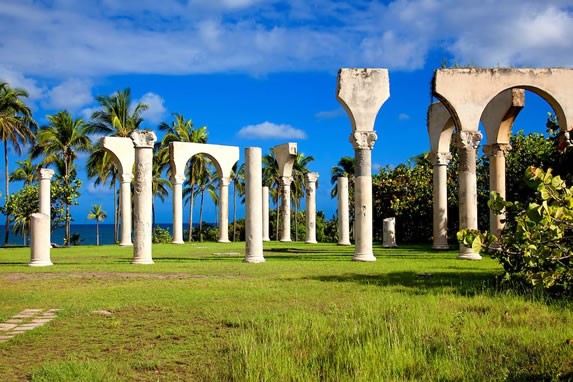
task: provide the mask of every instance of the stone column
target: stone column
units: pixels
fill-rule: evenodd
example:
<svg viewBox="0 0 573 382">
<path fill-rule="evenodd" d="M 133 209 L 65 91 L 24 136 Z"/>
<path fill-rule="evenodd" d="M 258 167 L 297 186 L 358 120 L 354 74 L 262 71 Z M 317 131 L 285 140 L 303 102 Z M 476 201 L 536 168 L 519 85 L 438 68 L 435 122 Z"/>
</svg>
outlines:
<svg viewBox="0 0 573 382">
<path fill-rule="evenodd" d="M 433 166 L 433 244 L 432 248 L 438 250 L 444 250 L 449 249 L 447 234 L 448 225 L 447 216 L 448 212 L 447 201 L 447 166 L 452 157 L 451 153 L 446 152 L 440 153 L 431 153 L 430 156 Z"/>
<path fill-rule="evenodd" d="M 395 216 L 390 218 L 385 218 L 383 221 L 383 248 L 390 248 L 397 247 L 396 241 L 395 230 Z"/>
<path fill-rule="evenodd" d="M 49 218 L 51 215 L 51 211 L 50 182 L 54 174 L 54 170 L 45 168 L 38 169 L 39 187 L 39 212 L 48 216 Z"/>
<path fill-rule="evenodd" d="M 310 172 L 306 174 L 305 173 L 306 187 L 306 243 L 317 243 L 316 236 L 316 182 L 319 176 L 318 172 Z"/>
<path fill-rule="evenodd" d="M 185 179 L 182 177 L 177 176 L 175 177 L 171 177 L 171 181 L 173 189 L 173 203 L 172 207 L 173 219 L 173 235 L 172 244 L 184 244 L 183 235 L 183 213 L 182 190 L 182 185 Z"/>
<path fill-rule="evenodd" d="M 355 242 L 355 254 L 353 258 L 354 261 L 376 261 L 373 251 L 372 206 L 372 188 L 371 165 L 371 153 L 377 136 L 375 132 L 371 131 L 356 131 L 351 135 L 350 139 L 355 151 L 355 175 L 354 179 L 355 189 L 355 230 L 354 234 Z"/>
<path fill-rule="evenodd" d="M 31 258 L 29 266 L 49 266 L 53 265 L 50 256 L 50 250 L 51 246 L 50 239 L 51 230 L 50 223 L 50 216 L 42 213 L 34 213 L 30 215 L 31 221 Z"/>
<path fill-rule="evenodd" d="M 152 253 L 152 207 L 153 203 L 152 184 L 153 148 L 155 142 L 157 138 L 154 132 L 149 130 L 135 130 L 130 135 L 134 143 L 135 149 L 135 165 L 136 169 L 135 176 L 134 227 L 135 232 L 134 237 L 134 256 L 132 262 L 134 264 L 153 264 Z"/>
<path fill-rule="evenodd" d="M 265 262 L 263 255 L 262 222 L 263 213 L 262 212 L 262 157 L 261 148 L 255 147 L 250 147 L 245 149 L 245 208 L 246 212 L 245 223 L 245 233 L 246 239 L 245 257 L 244 262 L 251 263 L 258 263 Z"/>
<path fill-rule="evenodd" d="M 219 237 L 218 242 L 222 242 L 225 243 L 230 242 L 228 236 L 228 192 L 230 181 L 230 177 L 222 177 L 220 181 L 220 189 L 219 202 L 220 206 L 219 211 Z"/>
<path fill-rule="evenodd" d="M 488 156 L 490 163 L 490 191 L 498 192 L 505 200 L 506 197 L 506 185 L 505 162 L 506 153 L 511 150 L 511 146 L 509 144 L 497 143 L 484 146 L 483 149 L 484 153 Z M 501 221 L 505 219 L 505 213 L 497 215 L 490 210 L 490 232 L 499 238 L 504 225 Z"/>
<path fill-rule="evenodd" d="M 120 196 L 121 227 L 120 246 L 132 246 L 132 216 L 131 183 L 133 176 L 131 173 L 125 173 L 121 175 Z"/>
<path fill-rule="evenodd" d="M 291 242 L 291 236 L 290 205 L 291 201 L 290 190 L 290 186 L 292 182 L 292 177 L 288 176 L 281 177 L 282 193 L 281 200 L 282 198 L 282 204 L 281 208 L 282 214 L 282 223 L 280 241 L 283 242 Z"/>
<path fill-rule="evenodd" d="M 348 177 L 338 177 L 337 180 L 338 208 L 338 234 L 339 236 L 338 245 L 351 245 L 349 238 L 349 198 Z"/>
<path fill-rule="evenodd" d="M 263 223 L 262 227 L 263 231 L 263 241 L 270 241 L 269 232 L 269 187 L 264 186 L 266 187 L 262 187 L 262 203 Z"/>
<path fill-rule="evenodd" d="M 476 166 L 476 151 L 482 136 L 480 132 L 462 131 L 456 134 L 456 143 L 459 150 L 459 158 L 460 162 L 459 173 L 459 212 L 460 220 L 459 225 L 460 229 L 466 228 L 473 229 L 478 229 L 477 208 L 477 189 Z M 470 248 L 460 245 L 458 259 L 476 260 L 480 260 L 481 256 Z"/>
</svg>

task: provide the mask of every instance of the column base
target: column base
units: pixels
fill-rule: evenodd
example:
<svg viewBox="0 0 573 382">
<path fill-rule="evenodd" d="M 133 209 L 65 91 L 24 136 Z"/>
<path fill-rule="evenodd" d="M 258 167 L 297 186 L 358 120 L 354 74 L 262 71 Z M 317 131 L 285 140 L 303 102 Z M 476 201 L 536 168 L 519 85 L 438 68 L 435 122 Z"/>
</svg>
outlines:
<svg viewBox="0 0 573 382">
<path fill-rule="evenodd" d="M 396 248 L 399 247 L 395 244 L 383 244 L 382 247 L 385 248 Z"/>
<path fill-rule="evenodd" d="M 293 241 L 289 238 L 287 239 L 281 239 L 278 241 L 283 242 L 289 242 Z"/>
<path fill-rule="evenodd" d="M 352 257 L 352 261 L 367 262 L 374 262 L 377 260 L 375 256 L 372 254 L 356 254 Z"/>
<path fill-rule="evenodd" d="M 263 257 L 254 257 L 250 258 L 246 258 L 242 261 L 245 263 L 262 263 L 266 262 L 266 259 Z"/>
<path fill-rule="evenodd" d="M 230 240 L 226 239 L 219 239 L 218 242 L 221 243 L 230 243 Z"/>
<path fill-rule="evenodd" d="M 457 259 L 464 260 L 481 260 L 482 258 L 479 254 L 474 252 L 471 248 L 468 248 L 462 245 L 460 245 L 459 253 L 457 257 Z"/>
<path fill-rule="evenodd" d="M 306 239 L 305 244 L 316 244 L 319 243 L 315 240 L 307 240 Z"/>
<path fill-rule="evenodd" d="M 153 260 L 151 259 L 133 259 L 131 263 L 132 264 L 138 264 L 147 265 L 154 264 Z"/>
<path fill-rule="evenodd" d="M 133 243 L 131 242 L 127 242 L 123 243 L 124 242 L 120 243 L 119 242 L 119 246 L 128 247 L 132 247 L 133 245 Z"/>
<path fill-rule="evenodd" d="M 432 246 L 433 251 L 434 250 L 446 250 L 450 249 L 448 244 L 436 244 Z"/>
<path fill-rule="evenodd" d="M 349 246 L 352 244 L 349 241 L 347 242 L 338 242 L 337 245 L 342 246 Z"/>
<path fill-rule="evenodd" d="M 175 244 L 184 244 L 186 243 L 182 240 L 174 240 L 170 243 Z"/>
<path fill-rule="evenodd" d="M 49 260 L 33 260 L 27 265 L 31 267 L 49 266 L 53 266 L 53 263 Z"/>
<path fill-rule="evenodd" d="M 271 241 L 270 238 L 266 237 L 268 238 L 264 238 L 261 240 L 266 241 Z"/>
</svg>

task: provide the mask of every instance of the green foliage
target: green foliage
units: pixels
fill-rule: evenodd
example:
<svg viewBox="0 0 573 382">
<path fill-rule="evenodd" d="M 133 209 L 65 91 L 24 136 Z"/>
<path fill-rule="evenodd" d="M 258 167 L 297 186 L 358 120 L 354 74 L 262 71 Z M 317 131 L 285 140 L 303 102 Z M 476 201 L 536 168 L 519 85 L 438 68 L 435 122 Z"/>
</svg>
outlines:
<svg viewBox="0 0 573 382">
<path fill-rule="evenodd" d="M 488 206 L 497 214 L 505 210 L 512 211 L 500 238 L 495 237 L 491 233 L 465 229 L 458 232 L 458 238 L 461 244 L 470 247 L 476 252 L 481 252 L 499 260 L 504 267 L 506 279 L 522 279 L 533 286 L 541 287 L 553 292 L 573 295 L 573 274 L 571 263 L 573 252 L 573 187 L 568 188 L 560 176 L 553 176 L 551 168 L 546 172 L 539 168 L 529 167 L 525 174 L 526 183 L 536 191 L 537 201 L 526 204 L 507 202 L 496 193 L 492 193 Z"/>
<path fill-rule="evenodd" d="M 155 226 L 152 232 L 152 243 L 158 244 L 159 243 L 167 244 L 172 242 L 173 237 L 168 229 L 163 228 L 159 226 Z"/>
</svg>

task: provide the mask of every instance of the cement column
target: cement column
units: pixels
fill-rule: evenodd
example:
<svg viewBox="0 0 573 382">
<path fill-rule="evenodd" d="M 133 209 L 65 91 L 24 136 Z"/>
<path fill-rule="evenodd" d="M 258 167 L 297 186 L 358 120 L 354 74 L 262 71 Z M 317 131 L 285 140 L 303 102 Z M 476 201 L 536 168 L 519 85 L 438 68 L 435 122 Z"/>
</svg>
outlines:
<svg viewBox="0 0 573 382">
<path fill-rule="evenodd" d="M 230 177 L 222 177 L 220 181 L 220 189 L 219 202 L 220 206 L 219 211 L 219 237 L 218 242 L 222 242 L 225 243 L 230 242 L 228 236 L 228 192 L 230 181 Z"/>
<path fill-rule="evenodd" d="M 131 182 L 134 176 L 130 173 L 125 173 L 121 175 L 120 196 L 121 225 L 120 246 L 132 246 L 132 211 L 131 188 Z"/>
<path fill-rule="evenodd" d="M 354 261 L 376 261 L 373 251 L 372 206 L 372 188 L 371 165 L 371 153 L 377 136 L 375 132 L 371 131 L 356 131 L 351 135 L 350 139 L 355 151 L 355 176 L 354 180 L 355 186 L 355 230 L 354 234 L 355 240 L 355 254 L 353 258 Z"/>
<path fill-rule="evenodd" d="M 306 186 L 306 238 L 305 242 L 310 244 L 313 243 L 317 243 L 316 236 L 316 182 L 319 176 L 318 172 L 310 172 L 305 174 Z"/>
<path fill-rule="evenodd" d="M 506 154 L 512 147 L 508 144 L 497 143 L 484 146 L 483 149 L 484 153 L 488 156 L 490 163 L 490 191 L 494 191 L 499 193 L 501 197 L 506 198 L 506 187 L 505 158 Z M 505 219 L 505 213 L 504 213 L 498 215 L 490 210 L 490 232 L 499 238 L 503 229 L 504 225 L 501 221 Z"/>
<path fill-rule="evenodd" d="M 50 256 L 50 250 L 51 246 L 50 239 L 51 230 L 50 223 L 50 216 L 42 213 L 34 213 L 30 215 L 31 221 L 31 258 L 29 266 L 49 266 L 53 265 Z"/>
<path fill-rule="evenodd" d="M 257 263 L 266 262 L 263 256 L 262 221 L 263 216 L 262 209 L 262 157 L 261 148 L 255 147 L 245 148 L 245 207 L 246 211 L 245 226 L 246 245 L 244 262 L 251 263 Z"/>
<path fill-rule="evenodd" d="M 269 232 L 269 187 L 264 186 L 266 187 L 262 187 L 262 203 L 263 223 L 262 227 L 263 231 L 263 241 L 270 241 Z"/>
<path fill-rule="evenodd" d="M 432 248 L 438 250 L 444 250 L 449 249 L 447 234 L 448 223 L 447 218 L 448 211 L 447 206 L 447 166 L 452 157 L 451 153 L 446 152 L 440 153 L 433 153 L 429 155 L 433 165 L 433 244 Z"/>
<path fill-rule="evenodd" d="M 135 168 L 136 166 L 135 179 L 134 224 L 134 256 L 131 264 L 153 264 L 152 255 L 152 208 L 153 204 L 152 183 L 153 153 L 153 147 L 157 138 L 153 131 L 145 130 L 134 130 L 130 136 L 134 142 L 135 150 Z"/>
<path fill-rule="evenodd" d="M 338 245 L 351 245 L 349 238 L 349 198 L 348 177 L 338 177 L 337 180 L 338 208 L 338 234 L 339 236 Z"/>
<path fill-rule="evenodd" d="M 283 242 L 290 242 L 291 240 L 290 201 L 290 186 L 292 181 L 292 177 L 281 176 L 282 192 L 282 204 L 281 208 L 282 212 L 282 223 L 280 241 Z"/>
<path fill-rule="evenodd" d="M 173 219 L 173 237 L 172 244 L 184 244 L 183 235 L 183 213 L 182 190 L 182 185 L 185 179 L 182 177 L 171 177 L 171 181 L 173 189 L 173 203 L 172 207 Z"/>
<path fill-rule="evenodd" d="M 39 187 L 39 212 L 50 217 L 51 215 L 51 211 L 50 182 L 54 174 L 54 170 L 49 169 L 45 168 L 38 169 Z"/>
<path fill-rule="evenodd" d="M 456 143 L 458 147 L 460 164 L 459 171 L 459 215 L 460 217 L 459 228 L 478 229 L 477 208 L 477 189 L 476 166 L 476 151 L 482 136 L 480 132 L 463 131 L 456 134 Z M 470 248 L 460 245 L 458 259 L 476 260 L 480 260 L 482 257 Z"/>
</svg>

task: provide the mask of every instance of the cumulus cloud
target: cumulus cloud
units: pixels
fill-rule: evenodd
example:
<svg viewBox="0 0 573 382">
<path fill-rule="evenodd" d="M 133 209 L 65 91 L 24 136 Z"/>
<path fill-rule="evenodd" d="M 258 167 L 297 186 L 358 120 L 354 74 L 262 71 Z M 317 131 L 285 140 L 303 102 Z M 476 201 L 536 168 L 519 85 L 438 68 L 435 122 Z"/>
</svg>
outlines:
<svg viewBox="0 0 573 382">
<path fill-rule="evenodd" d="M 46 88 L 39 85 L 35 79 L 28 77 L 21 73 L 14 70 L 9 69 L 0 65 L 0 82 L 5 82 L 9 83 L 11 87 L 16 88 L 21 88 L 27 91 L 29 95 L 29 100 L 35 101 L 41 99 L 44 95 Z"/>
<path fill-rule="evenodd" d="M 345 115 L 345 110 L 341 107 L 336 109 L 317 112 L 315 115 L 315 118 L 320 120 L 331 119 L 332 119 Z"/>
<path fill-rule="evenodd" d="M 148 105 L 148 109 L 142 113 L 142 117 L 146 120 L 152 123 L 160 123 L 165 115 L 167 110 L 164 104 L 164 99 L 156 93 L 149 92 L 144 94 L 141 99 L 137 100 L 133 103 L 135 105 L 140 102 Z"/>
<path fill-rule="evenodd" d="M 241 138 L 258 139 L 306 139 L 306 134 L 303 130 L 297 129 L 290 125 L 286 124 L 275 124 L 267 121 L 262 123 L 254 125 L 243 126 L 236 135 Z"/>
<path fill-rule="evenodd" d="M 85 106 L 93 101 L 92 90 L 92 85 L 90 81 L 77 79 L 70 79 L 63 82 L 47 91 L 46 100 L 42 102 L 42 105 L 47 108 L 58 109 L 65 109 L 72 112 L 77 110 Z"/>
</svg>

